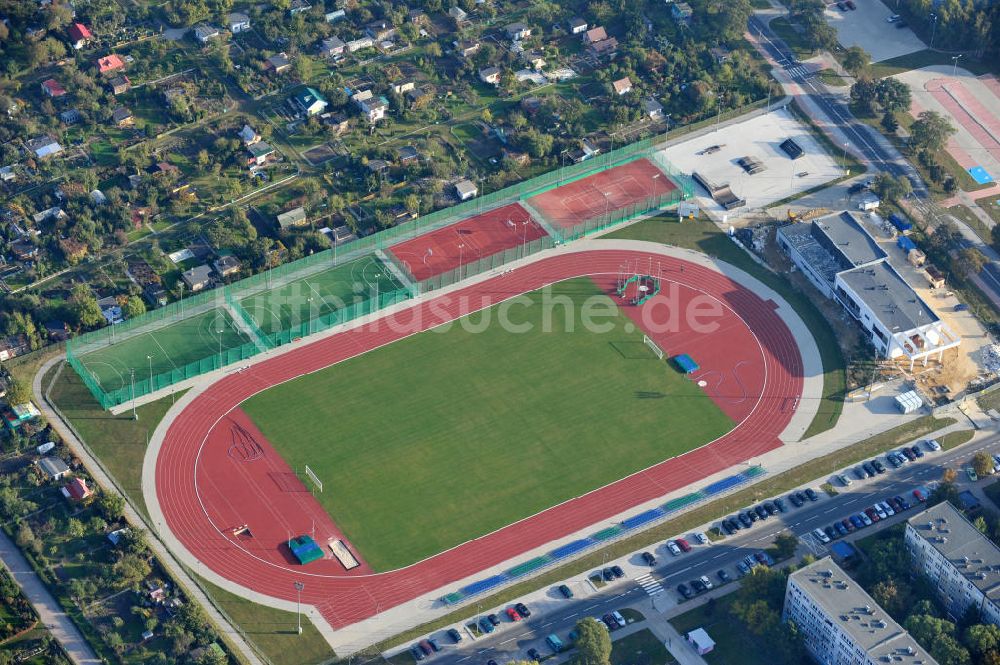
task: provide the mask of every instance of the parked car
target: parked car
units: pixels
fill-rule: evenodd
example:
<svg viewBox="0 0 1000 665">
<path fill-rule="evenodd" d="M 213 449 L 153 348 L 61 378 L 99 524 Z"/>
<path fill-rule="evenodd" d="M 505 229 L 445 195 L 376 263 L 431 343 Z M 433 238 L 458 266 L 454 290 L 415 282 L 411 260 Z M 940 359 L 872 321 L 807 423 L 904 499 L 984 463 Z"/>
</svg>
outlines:
<svg viewBox="0 0 1000 665">
<path fill-rule="evenodd" d="M 895 453 L 887 453 L 886 458 L 892 468 L 897 468 L 901 466 L 903 462 L 901 460 Z"/>
<path fill-rule="evenodd" d="M 779 512 L 783 513 L 787 511 L 787 507 L 782 498 L 776 498 L 773 502 L 775 506 Z"/>
<path fill-rule="evenodd" d="M 777 513 L 777 509 L 772 502 L 769 501 L 762 504 L 766 512 L 770 515 L 774 515 Z"/>
<path fill-rule="evenodd" d="M 880 519 L 886 519 L 889 515 L 885 512 L 880 503 L 875 503 L 870 509 L 875 511 L 879 518 Z"/>
<path fill-rule="evenodd" d="M 886 472 L 885 466 L 878 460 L 873 460 L 872 465 L 875 469 L 878 474 L 882 474 Z"/>
<path fill-rule="evenodd" d="M 892 517 L 895 513 L 895 511 L 887 501 L 883 501 L 876 505 L 880 506 L 887 516 Z"/>
<path fill-rule="evenodd" d="M 538 650 L 534 648 L 529 648 L 527 651 L 528 661 L 538 661 L 542 658 Z"/>
<path fill-rule="evenodd" d="M 920 502 L 926 502 L 927 498 L 927 494 L 920 488 L 917 488 L 912 491 L 913 496 Z"/>
<path fill-rule="evenodd" d="M 437 639 L 438 638 L 428 638 L 427 641 L 435 653 L 441 651 L 441 646 Z"/>
<path fill-rule="evenodd" d="M 794 494 L 790 494 L 788 497 L 790 501 L 796 508 L 802 506 L 804 502 L 796 493 Z"/>
<path fill-rule="evenodd" d="M 849 519 L 844 519 L 840 522 L 849 534 L 856 530 L 857 526 Z"/>
<path fill-rule="evenodd" d="M 856 529 L 860 529 L 866 526 L 862 519 L 857 515 L 852 515 L 849 519 L 851 523 Z"/>
<path fill-rule="evenodd" d="M 717 576 L 721 583 L 725 584 L 731 581 L 731 576 L 725 570 L 721 569 L 717 572 Z"/>
<path fill-rule="evenodd" d="M 822 529 L 824 533 L 831 541 L 835 540 L 838 536 L 836 529 L 832 526 L 827 526 Z"/>
<path fill-rule="evenodd" d="M 726 519 L 721 522 L 721 528 L 726 535 L 733 535 L 736 530 L 728 519 Z"/>
<path fill-rule="evenodd" d="M 463 638 L 461 634 L 456 628 L 451 628 L 447 630 L 447 634 L 452 641 L 452 642 L 456 644 L 462 641 Z"/>
<path fill-rule="evenodd" d="M 856 479 L 861 480 L 867 479 L 868 475 L 864 469 L 859 465 L 852 470 Z"/>
<path fill-rule="evenodd" d="M 605 582 L 609 582 L 614 581 L 615 577 L 614 573 L 610 567 L 605 567 L 602 571 L 602 577 Z"/>
<path fill-rule="evenodd" d="M 909 448 L 916 458 L 922 458 L 925 454 L 918 445 L 914 445 Z"/>
<path fill-rule="evenodd" d="M 856 5 L 853 0 L 844 0 L 847 7 L 852 11 L 857 9 Z"/>
<path fill-rule="evenodd" d="M 509 607 L 506 611 L 507 615 L 512 622 L 517 622 L 521 621 L 522 617 L 518 611 L 513 607 Z"/>
<path fill-rule="evenodd" d="M 684 538 L 677 538 L 675 541 L 680 549 L 684 552 L 688 552 L 691 551 L 692 547 Z"/>
<path fill-rule="evenodd" d="M 836 479 L 842 486 L 846 487 L 851 485 L 852 483 L 851 479 L 845 474 L 836 474 Z"/>
<path fill-rule="evenodd" d="M 748 528 L 752 526 L 752 521 L 749 516 L 746 512 L 741 512 L 738 516 L 739 522 L 744 528 Z"/>
<path fill-rule="evenodd" d="M 493 623 L 486 617 L 481 617 L 478 624 L 481 629 L 488 634 L 489 634 L 495 631 L 495 627 Z"/>
<path fill-rule="evenodd" d="M 572 590 L 565 584 L 561 584 L 558 588 L 559 592 L 561 593 L 564 598 L 569 599 L 573 598 L 574 594 Z"/>
<path fill-rule="evenodd" d="M 616 610 L 611 613 L 619 625 L 623 627 L 627 625 L 627 622 L 624 617 L 619 611 Z"/>
<path fill-rule="evenodd" d="M 531 616 L 531 612 L 525 604 L 521 602 L 517 602 L 514 607 L 517 611 L 523 618 L 527 618 Z"/>
<path fill-rule="evenodd" d="M 760 504 L 754 508 L 754 512 L 757 514 L 758 518 L 762 520 L 766 520 L 768 516 L 767 511 Z"/>
<path fill-rule="evenodd" d="M 710 590 L 714 588 L 714 586 L 709 577 L 703 575 L 698 580 L 703 584 L 706 589 Z"/>
<path fill-rule="evenodd" d="M 667 541 L 666 545 L 668 549 L 673 556 L 679 556 L 682 552 L 680 548 L 675 541 L 671 540 L 672 541 Z"/>
<path fill-rule="evenodd" d="M 623 578 L 625 574 L 622 568 L 618 565 L 611 566 L 611 570 L 615 578 L 619 579 Z"/>
<path fill-rule="evenodd" d="M 936 439 L 929 439 L 925 442 L 928 449 L 935 452 L 941 450 L 941 447 L 939 443 Z"/>
<path fill-rule="evenodd" d="M 871 462 L 866 462 L 861 465 L 866 474 L 868 478 L 874 477 L 877 473 L 874 466 Z"/>
<path fill-rule="evenodd" d="M 844 12 L 848 11 L 848 9 L 844 1 L 842 0 L 838 2 L 837 1 L 837 6 L 840 10 L 840 11 Z"/>
<path fill-rule="evenodd" d="M 900 451 L 908 461 L 912 462 L 916 460 L 917 456 L 910 447 L 905 447 Z"/>
<path fill-rule="evenodd" d="M 426 655 L 421 649 L 418 645 L 412 645 L 409 650 L 414 659 L 419 662 L 426 658 Z"/>
<path fill-rule="evenodd" d="M 745 561 L 741 561 L 737 563 L 737 567 L 741 575 L 744 576 L 750 573 L 751 567 Z"/>
<path fill-rule="evenodd" d="M 681 595 L 684 599 L 690 599 L 693 595 L 692 591 L 691 591 L 686 584 L 682 583 L 677 585 L 677 590 Z"/>
<path fill-rule="evenodd" d="M 818 496 L 816 492 L 811 488 L 807 488 L 803 491 L 810 502 L 814 502 L 818 500 Z"/>
<path fill-rule="evenodd" d="M 979 480 L 979 478 L 977 474 L 972 466 L 969 466 L 964 469 L 968 478 L 971 482 L 975 482 Z"/>
<path fill-rule="evenodd" d="M 861 512 L 857 515 L 863 522 L 865 526 L 869 526 L 873 524 L 873 522 L 866 512 Z"/>
<path fill-rule="evenodd" d="M 707 589 L 701 579 L 695 579 L 690 582 L 690 584 L 696 594 L 704 592 Z"/>
<path fill-rule="evenodd" d="M 615 630 L 620 627 L 616 619 L 609 613 L 604 615 L 601 619 L 605 624 L 609 630 Z"/>
<path fill-rule="evenodd" d="M 837 534 L 841 537 L 848 535 L 849 531 L 846 527 L 842 521 L 839 521 L 834 523 L 833 527 Z"/>
<path fill-rule="evenodd" d="M 705 545 L 709 544 L 709 539 L 707 535 L 703 532 L 697 532 L 693 534 L 695 538 L 699 544 Z"/>
<path fill-rule="evenodd" d="M 769 567 L 773 566 L 775 562 L 771 556 L 765 551 L 758 551 L 754 555 L 757 560 L 765 565 Z"/>
<path fill-rule="evenodd" d="M 642 553 L 642 558 L 645 563 L 650 566 L 656 566 L 656 559 L 654 555 L 647 551 Z"/>
<path fill-rule="evenodd" d="M 874 508 L 870 507 L 865 510 L 863 514 L 867 516 L 872 522 L 872 523 L 880 521 L 880 517 Z"/>
<path fill-rule="evenodd" d="M 496 613 L 492 613 L 487 616 L 488 621 L 494 626 L 499 626 L 501 622 L 499 617 Z"/>
<path fill-rule="evenodd" d="M 827 535 L 822 529 L 817 528 L 812 531 L 812 533 L 820 542 L 825 544 L 830 542 L 831 539 Z"/>
</svg>

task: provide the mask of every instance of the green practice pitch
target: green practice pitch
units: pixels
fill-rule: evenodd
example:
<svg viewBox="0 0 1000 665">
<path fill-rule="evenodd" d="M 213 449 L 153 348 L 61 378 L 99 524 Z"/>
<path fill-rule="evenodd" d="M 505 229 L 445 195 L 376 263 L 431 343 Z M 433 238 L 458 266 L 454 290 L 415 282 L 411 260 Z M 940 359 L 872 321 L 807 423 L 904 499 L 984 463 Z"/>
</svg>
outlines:
<svg viewBox="0 0 1000 665">
<path fill-rule="evenodd" d="M 187 365 L 243 345 L 252 341 L 234 323 L 229 313 L 220 307 L 206 312 L 124 340 L 82 354 L 77 358 L 105 391 L 112 391 L 128 385 L 130 381 L 130 370 L 135 370 L 136 381 L 147 379 L 150 373 L 156 375 L 180 369 Z M 107 328 L 109 339 L 113 329 Z"/>
<path fill-rule="evenodd" d="M 334 268 L 324 270 L 243 299 L 239 304 L 251 317 L 265 335 L 280 332 L 343 308 L 357 302 L 399 289 L 401 285 L 385 265 L 374 256 L 367 256 Z"/>
<path fill-rule="evenodd" d="M 581 278 L 553 285 L 551 295 L 571 297 L 578 304 L 589 298 L 605 299 L 611 331 L 598 334 L 584 329 L 575 306 L 575 320 L 568 326 L 562 306 L 550 313 L 550 332 L 543 332 L 542 292 L 529 294 L 533 305 L 511 307 L 508 320 L 533 324 L 529 333 L 508 332 L 497 323 L 497 307 L 466 317 L 482 331 L 460 325 L 421 333 L 323 370 L 274 387 L 246 401 L 242 407 L 293 469 L 309 465 L 325 485 L 317 498 L 368 563 L 379 572 L 411 564 L 709 442 L 729 431 L 735 425 L 698 387 L 655 356 L 643 342 L 643 334 L 590 279 Z"/>
</svg>

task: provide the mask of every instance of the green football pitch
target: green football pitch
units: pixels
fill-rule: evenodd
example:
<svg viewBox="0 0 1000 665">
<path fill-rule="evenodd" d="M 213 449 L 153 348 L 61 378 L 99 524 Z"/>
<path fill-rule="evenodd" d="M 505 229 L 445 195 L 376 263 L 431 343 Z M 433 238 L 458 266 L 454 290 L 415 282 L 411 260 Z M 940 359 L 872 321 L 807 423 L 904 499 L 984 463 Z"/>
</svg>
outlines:
<svg viewBox="0 0 1000 665">
<path fill-rule="evenodd" d="M 228 312 L 220 307 L 209 311 L 121 341 L 117 341 L 78 356 L 78 360 L 107 393 L 130 384 L 130 370 L 135 370 L 136 381 L 182 368 L 186 365 L 241 346 L 252 341 L 233 321 Z M 114 331 L 108 328 L 109 340 Z"/>
<path fill-rule="evenodd" d="M 251 317 L 264 334 L 269 335 L 286 330 L 364 300 L 399 289 L 401 285 L 385 265 L 374 256 L 367 256 L 334 268 L 324 270 L 243 299 L 238 303 Z"/>
<path fill-rule="evenodd" d="M 629 319 L 588 277 L 554 284 L 551 295 L 571 298 L 575 315 L 568 321 L 563 307 L 544 315 L 543 292 L 530 293 L 531 305 L 511 307 L 508 321 L 531 324 L 531 332 L 508 332 L 497 321 L 498 306 L 450 326 L 417 334 L 350 360 L 272 388 L 244 402 L 243 408 L 293 469 L 310 465 L 325 487 L 316 497 L 374 570 L 385 571 L 411 564 L 704 444 L 732 429 L 734 423 L 692 382 L 653 355 Z M 599 333 L 585 330 L 580 321 L 581 304 L 588 298 L 602 299 L 611 313 L 609 330 Z"/>
</svg>

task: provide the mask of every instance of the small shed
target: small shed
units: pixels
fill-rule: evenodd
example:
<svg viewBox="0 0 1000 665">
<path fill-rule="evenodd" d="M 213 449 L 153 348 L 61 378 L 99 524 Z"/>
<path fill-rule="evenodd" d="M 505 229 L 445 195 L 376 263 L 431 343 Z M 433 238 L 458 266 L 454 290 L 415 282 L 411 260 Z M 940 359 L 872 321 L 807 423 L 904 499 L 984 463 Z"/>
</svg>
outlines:
<svg viewBox="0 0 1000 665">
<path fill-rule="evenodd" d="M 42 458 L 38 463 L 39 468 L 43 471 L 50 480 L 59 480 L 66 476 L 70 471 L 69 467 L 60 457 L 48 456 Z"/>
<path fill-rule="evenodd" d="M 714 648 L 715 642 L 703 628 L 698 628 L 687 633 L 686 640 L 699 655 L 704 655 L 711 652 Z"/>
</svg>

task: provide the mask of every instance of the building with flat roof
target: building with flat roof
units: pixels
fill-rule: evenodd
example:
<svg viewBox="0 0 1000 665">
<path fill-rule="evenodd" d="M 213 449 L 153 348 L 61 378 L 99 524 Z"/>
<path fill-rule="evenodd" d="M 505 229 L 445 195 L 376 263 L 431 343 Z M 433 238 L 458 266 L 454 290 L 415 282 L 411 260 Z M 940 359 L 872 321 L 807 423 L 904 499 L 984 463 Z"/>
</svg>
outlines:
<svg viewBox="0 0 1000 665">
<path fill-rule="evenodd" d="M 906 523 L 904 540 L 915 567 L 928 578 L 951 617 L 958 620 L 972 606 L 977 607 L 984 622 L 1000 625 L 1000 548 L 981 532 L 953 505 L 945 501 L 909 518 Z"/>
<path fill-rule="evenodd" d="M 810 223 L 790 224 L 777 229 L 777 243 L 812 284 L 828 298 L 836 300 L 858 321 L 880 356 L 891 359 L 909 359 L 911 371 L 916 362 L 926 363 L 932 358 L 942 361 L 945 350 L 958 347 L 961 341 L 923 300 L 889 262 L 888 256 L 853 211 L 842 211 L 819 218 Z"/>
<path fill-rule="evenodd" d="M 822 665 L 878 665 L 882 663 L 892 663 L 900 665 L 936 665 L 936 661 L 852 579 L 831 558 L 823 558 L 794 572 L 788 577 L 783 614 L 783 620 L 794 622 L 803 638 L 804 645 L 814 660 Z"/>
</svg>

